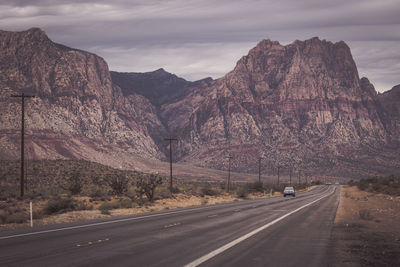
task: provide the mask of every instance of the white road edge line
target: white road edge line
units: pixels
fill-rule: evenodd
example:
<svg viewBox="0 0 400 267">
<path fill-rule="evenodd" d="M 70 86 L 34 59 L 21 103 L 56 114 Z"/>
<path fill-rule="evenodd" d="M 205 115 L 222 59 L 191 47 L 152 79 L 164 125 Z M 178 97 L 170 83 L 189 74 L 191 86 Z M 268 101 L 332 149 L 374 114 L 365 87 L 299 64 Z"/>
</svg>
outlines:
<svg viewBox="0 0 400 267">
<path fill-rule="evenodd" d="M 206 209 L 215 208 L 215 206 L 209 206 L 207 207 L 203 207 L 184 210 L 178 211 L 174 211 L 166 213 L 157 214 L 153 214 L 144 216 L 129 218 L 110 221 L 95 223 L 83 225 L 79 225 L 75 226 L 59 228 L 50 230 L 46 230 L 13 235 L 0 237 L 0 240 L 9 239 L 19 237 L 35 235 L 48 233 L 62 231 L 75 229 L 84 228 L 95 226 L 110 224 L 122 222 L 129 221 L 137 220 L 146 218 L 157 217 L 173 214 L 188 212 L 193 211 Z"/>
<path fill-rule="evenodd" d="M 296 209 L 278 218 L 273 221 L 258 228 L 243 236 L 238 238 L 219 248 L 193 261 L 185 265 L 184 267 L 195 267 L 203 263 L 234 246 L 241 242 L 262 231 L 276 223 L 280 221 L 294 213 L 321 200 L 322 199 L 329 196 L 335 192 L 337 190 L 334 190 L 334 191 L 326 195 Z"/>
<path fill-rule="evenodd" d="M 102 222 L 83 225 L 74 226 L 41 231 L 25 233 L 23 234 L 19 234 L 1 237 L 0 236 L 0 240 L 26 236 L 35 235 L 54 232 L 69 230 L 83 228 L 102 225 L 110 224 L 129 221 L 137 220 L 146 218 L 157 217 L 173 214 L 182 213 L 187 212 L 212 208 L 215 206 L 208 206 L 210 207 L 205 207 L 189 209 L 185 210 L 168 212 L 169 213 L 153 214 L 144 216 L 129 218 L 122 219 Z"/>
</svg>

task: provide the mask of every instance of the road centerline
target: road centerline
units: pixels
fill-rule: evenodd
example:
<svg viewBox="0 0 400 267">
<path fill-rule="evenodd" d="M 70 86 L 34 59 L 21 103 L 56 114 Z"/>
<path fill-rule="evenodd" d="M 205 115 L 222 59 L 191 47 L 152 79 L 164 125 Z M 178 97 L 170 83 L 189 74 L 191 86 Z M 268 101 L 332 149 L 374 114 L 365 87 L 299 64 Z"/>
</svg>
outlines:
<svg viewBox="0 0 400 267">
<path fill-rule="evenodd" d="M 189 209 L 174 211 L 169 212 L 165 213 L 153 214 L 145 215 L 137 217 L 133 217 L 108 221 L 93 223 L 81 225 L 66 227 L 53 229 L 34 232 L 30 232 L 26 233 L 12 235 L 6 236 L 0 236 L 0 240 L 8 239 L 27 236 L 36 235 L 55 232 L 70 230 L 82 228 L 85 228 L 97 226 L 117 223 L 131 221 L 155 217 L 160 217 L 175 214 L 207 209 L 216 208 L 215 206 L 211 206 L 207 207 L 204 207 Z"/>
</svg>

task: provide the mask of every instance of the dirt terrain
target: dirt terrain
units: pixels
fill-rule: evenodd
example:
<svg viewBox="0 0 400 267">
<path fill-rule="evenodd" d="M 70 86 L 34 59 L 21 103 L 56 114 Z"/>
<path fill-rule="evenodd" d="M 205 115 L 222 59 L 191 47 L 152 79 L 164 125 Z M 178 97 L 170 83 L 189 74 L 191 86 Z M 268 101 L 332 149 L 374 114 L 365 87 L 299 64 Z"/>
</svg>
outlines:
<svg viewBox="0 0 400 267">
<path fill-rule="evenodd" d="M 332 256 L 332 266 L 400 266 L 400 197 L 395 197 L 387 195 L 367 192 L 358 190 L 354 185 L 353 187 L 343 186 L 341 192 L 340 201 L 335 220 L 335 225 L 332 232 L 333 255 Z"/>
</svg>

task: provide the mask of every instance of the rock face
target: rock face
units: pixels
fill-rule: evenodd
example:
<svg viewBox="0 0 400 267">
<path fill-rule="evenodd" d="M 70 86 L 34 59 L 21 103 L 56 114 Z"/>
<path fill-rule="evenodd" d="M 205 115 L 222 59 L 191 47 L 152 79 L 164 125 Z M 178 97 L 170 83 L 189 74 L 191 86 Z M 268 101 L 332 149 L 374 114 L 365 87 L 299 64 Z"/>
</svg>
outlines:
<svg viewBox="0 0 400 267">
<path fill-rule="evenodd" d="M 231 154 L 234 159 L 234 169 L 240 170 L 257 171 L 257 158 L 262 155 L 267 162 L 269 170 L 279 165 L 287 169 L 300 169 L 317 173 L 327 173 L 343 176 L 353 171 L 349 167 L 359 170 L 365 168 L 379 171 L 383 168 L 380 158 L 385 147 L 390 147 L 388 133 L 377 109 L 377 95 L 375 90 L 366 78 L 360 79 L 349 48 L 344 42 L 332 43 L 314 38 L 303 42 L 298 41 L 286 46 L 267 40 L 262 41 L 245 56 L 239 60 L 234 70 L 222 78 L 207 85 L 192 88 L 186 97 L 178 102 L 163 106 L 163 118 L 168 121 L 168 127 L 180 140 L 180 157 L 198 164 L 223 168 L 225 160 L 220 160 Z M 388 165 L 400 166 L 398 156 Z M 395 156 L 395 151 L 389 150 L 389 157 Z"/>
<path fill-rule="evenodd" d="M 18 157 L 19 145 L 20 109 L 18 99 L 9 98 L 10 94 L 17 92 L 33 93 L 39 97 L 27 101 L 28 151 L 33 158 L 82 158 L 114 166 L 127 168 L 136 167 L 131 161 L 131 155 L 166 160 L 167 144 L 163 138 L 171 136 L 179 139 L 175 156 L 178 161 L 221 169 L 227 169 L 227 155 L 233 156 L 233 170 L 257 172 L 258 157 L 263 156 L 263 172 L 273 173 L 278 165 L 284 173 L 291 169 L 318 175 L 333 175 L 345 177 L 372 174 L 399 173 L 400 161 L 400 133 L 399 86 L 383 94 L 378 94 L 367 78 L 360 79 L 349 48 L 344 42 L 332 43 L 314 38 L 284 46 L 269 40 L 264 40 L 238 61 L 234 70 L 218 80 L 206 79 L 191 83 L 161 69 L 147 73 L 110 73 L 103 59 L 93 54 L 53 43 L 39 28 L 20 33 L 0 31 L 0 75 L 1 97 L 0 154 L 1 158 Z"/>
<path fill-rule="evenodd" d="M 189 82 L 170 73 L 169 73 L 162 68 L 152 72 L 142 73 L 129 73 L 111 72 L 111 76 L 113 83 L 117 85 L 121 88 L 124 95 L 127 96 L 135 93 L 143 96 L 149 99 L 154 105 L 159 106 L 163 104 L 173 102 L 185 95 L 188 89 L 193 86 L 194 82 Z"/>
<path fill-rule="evenodd" d="M 378 94 L 378 105 L 379 103 L 378 109 L 381 114 L 381 118 L 387 132 L 388 130 L 391 141 L 396 146 L 400 147 L 400 130 L 399 132 L 400 126 L 400 85 L 397 85 L 390 90 L 382 94 Z"/>
<path fill-rule="evenodd" d="M 147 98 L 134 94 L 124 97 L 120 88 L 112 83 L 107 64 L 103 59 L 93 54 L 53 43 L 41 29 L 34 28 L 24 32 L 12 32 L 0 31 L 0 76 L 1 96 L 0 114 L 2 123 L 0 128 L 1 138 L 0 144 L 3 158 L 17 157 L 19 148 L 20 122 L 20 100 L 8 97 L 13 93 L 22 92 L 34 94 L 38 97 L 27 101 L 26 110 L 27 140 L 27 153 L 29 157 L 40 158 L 82 158 L 117 166 L 124 166 L 124 160 L 120 160 L 116 156 L 127 157 L 132 153 L 147 157 L 163 158 L 150 133 L 155 127 L 160 131 L 165 131 L 156 114 L 153 106 Z"/>
</svg>

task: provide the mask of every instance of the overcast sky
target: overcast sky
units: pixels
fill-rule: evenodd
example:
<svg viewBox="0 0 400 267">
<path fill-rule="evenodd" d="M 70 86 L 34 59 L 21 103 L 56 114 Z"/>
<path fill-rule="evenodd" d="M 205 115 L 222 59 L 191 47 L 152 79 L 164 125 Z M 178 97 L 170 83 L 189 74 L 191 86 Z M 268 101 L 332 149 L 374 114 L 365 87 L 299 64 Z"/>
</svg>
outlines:
<svg viewBox="0 0 400 267">
<path fill-rule="evenodd" d="M 400 83 L 400 0 L 245 0 L 239 1 L 229 0 L 86 0 L 0 0 L 0 30 L 22 31 L 32 27 L 41 27 L 53 41 L 95 53 L 105 58 L 111 70 L 131 72 L 143 72 L 163 68 L 188 80 L 195 80 L 209 76 L 219 78 L 234 68 L 236 62 L 262 39 L 276 40 L 283 44 L 288 44 L 297 39 L 304 40 L 315 36 L 334 42 L 343 40 L 350 46 L 361 77 L 367 76 L 379 92 L 383 92 Z"/>
</svg>

